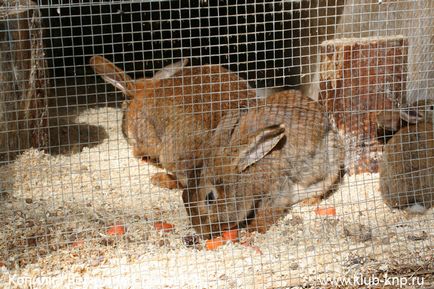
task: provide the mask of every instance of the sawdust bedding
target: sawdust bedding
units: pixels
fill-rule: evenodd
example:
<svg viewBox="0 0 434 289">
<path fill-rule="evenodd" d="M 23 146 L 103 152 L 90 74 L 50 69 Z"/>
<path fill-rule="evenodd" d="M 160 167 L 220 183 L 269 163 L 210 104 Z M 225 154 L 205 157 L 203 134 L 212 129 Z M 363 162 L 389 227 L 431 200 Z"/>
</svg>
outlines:
<svg viewBox="0 0 434 289">
<path fill-rule="evenodd" d="M 377 175 L 368 173 L 345 177 L 336 193 L 319 205 L 324 207 L 331 206 L 336 207 L 336 216 L 319 216 L 315 214 L 315 206 L 294 206 L 289 213 L 265 234 L 241 232 L 242 238 L 249 240 L 249 246 L 230 242 L 214 251 L 205 250 L 202 243 L 192 247 L 186 240 L 192 233 L 179 191 L 160 189 L 149 184 L 150 175 L 160 170 L 132 157 L 131 152 L 122 136 L 120 127 L 121 111 L 117 108 L 84 108 L 74 121 L 83 129 L 87 126 L 98 127 L 104 137 L 99 142 L 78 144 L 66 147 L 64 152 L 48 154 L 34 149 L 26 150 L 14 163 L 2 168 L 0 177 L 10 193 L 2 197 L 0 208 L 0 287 L 23 288 L 191 288 L 282 287 L 317 288 L 325 278 L 364 276 L 411 276 L 423 277 L 426 285 L 433 281 L 434 257 L 434 210 L 422 215 L 413 215 L 387 208 L 380 199 Z M 158 220 L 174 224 L 174 230 L 170 232 L 157 231 L 153 225 Z M 120 225 L 127 230 L 122 235 L 110 235 L 107 230 L 116 224 Z"/>
</svg>

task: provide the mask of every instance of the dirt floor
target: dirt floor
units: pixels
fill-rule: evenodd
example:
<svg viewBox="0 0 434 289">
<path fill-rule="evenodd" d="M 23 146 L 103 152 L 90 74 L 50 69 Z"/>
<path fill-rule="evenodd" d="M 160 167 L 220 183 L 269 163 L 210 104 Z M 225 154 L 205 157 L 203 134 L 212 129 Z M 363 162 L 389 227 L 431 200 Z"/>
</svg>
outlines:
<svg viewBox="0 0 434 289">
<path fill-rule="evenodd" d="M 52 134 L 60 149 L 47 152 L 30 149 L 26 151 L 13 163 L 0 169 L 0 178 L 7 193 L 1 197 L 0 212 L 0 288 L 215 288 L 258 287 L 272 288 L 292 286 L 296 288 L 329 288 L 334 277 L 352 281 L 355 285 L 341 287 L 362 288 L 363 283 L 388 281 L 392 277 L 407 278 L 407 288 L 419 288 L 408 285 L 411 280 L 424 282 L 423 289 L 434 285 L 434 209 L 430 210 L 423 215 L 410 215 L 403 211 L 392 210 L 383 204 L 378 189 L 378 175 L 368 173 L 345 177 L 337 192 L 318 206 L 336 208 L 336 216 L 320 216 L 314 213 L 316 206 L 294 206 L 286 217 L 264 234 L 241 232 L 242 243 L 228 243 L 214 251 L 204 250 L 204 242 L 192 246 L 190 237 L 192 233 L 179 190 L 165 190 L 151 185 L 149 179 L 158 169 L 132 157 L 131 151 L 122 136 L 120 125 L 122 114 L 118 107 L 81 106 L 77 105 L 76 116 L 57 120 L 63 125 L 61 134 Z M 154 222 L 165 221 L 174 225 L 173 231 L 165 232 L 155 229 Z M 117 228 L 126 229 L 119 235 L 110 234 Z M 380 282 L 378 287 L 397 288 Z"/>
</svg>

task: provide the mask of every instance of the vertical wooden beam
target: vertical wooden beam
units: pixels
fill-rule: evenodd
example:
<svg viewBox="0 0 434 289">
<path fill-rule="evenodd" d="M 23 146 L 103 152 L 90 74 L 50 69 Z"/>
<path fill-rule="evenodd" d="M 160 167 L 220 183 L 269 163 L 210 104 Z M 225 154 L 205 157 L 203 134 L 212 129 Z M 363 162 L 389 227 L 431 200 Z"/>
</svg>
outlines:
<svg viewBox="0 0 434 289">
<path fill-rule="evenodd" d="M 21 151 L 30 147 L 46 147 L 48 142 L 47 111 L 47 101 L 49 90 L 49 80 L 46 62 L 44 58 L 42 29 L 39 11 L 33 2 L 23 0 L 22 3 L 11 1 L 2 2 L 0 6 L 0 164 L 10 161 Z"/>
</svg>

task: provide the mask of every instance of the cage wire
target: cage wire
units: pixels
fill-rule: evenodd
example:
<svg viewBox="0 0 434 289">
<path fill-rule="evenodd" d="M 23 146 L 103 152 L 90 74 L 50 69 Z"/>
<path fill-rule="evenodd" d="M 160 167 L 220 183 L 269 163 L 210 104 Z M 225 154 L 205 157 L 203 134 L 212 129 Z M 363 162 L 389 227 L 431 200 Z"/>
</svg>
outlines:
<svg viewBox="0 0 434 289">
<path fill-rule="evenodd" d="M 407 0 L 150 1 L 52 1 L 0 0 L 0 227 L 0 283 L 2 288 L 202 288 L 428 288 L 434 285 L 434 212 L 432 208 L 434 200 L 434 64 L 434 2 L 430 0 Z"/>
</svg>

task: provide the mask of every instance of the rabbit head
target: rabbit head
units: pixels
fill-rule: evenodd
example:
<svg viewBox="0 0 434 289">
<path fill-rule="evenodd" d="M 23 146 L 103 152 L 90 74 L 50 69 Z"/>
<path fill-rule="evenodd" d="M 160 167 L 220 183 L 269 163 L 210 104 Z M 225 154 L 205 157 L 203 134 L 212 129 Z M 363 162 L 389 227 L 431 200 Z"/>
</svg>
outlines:
<svg viewBox="0 0 434 289">
<path fill-rule="evenodd" d="M 254 210 L 262 196 L 255 194 L 260 186 L 265 186 L 267 182 L 252 182 L 252 178 L 260 177 L 258 170 L 250 170 L 248 169 L 272 151 L 285 136 L 284 133 L 285 129 L 284 124 L 277 124 L 259 128 L 243 126 L 240 130 L 239 122 L 241 115 L 234 113 L 223 120 L 212 137 L 212 142 L 215 149 L 210 155 L 200 177 L 198 187 L 193 194 L 184 191 L 183 197 L 193 224 L 203 224 L 199 230 L 204 237 L 210 237 L 209 233 L 218 232 L 238 226 L 249 219 L 254 217 Z M 255 173 L 259 175 L 250 175 Z"/>
<path fill-rule="evenodd" d="M 389 131 L 395 132 L 399 130 L 403 125 L 403 123 L 414 124 L 422 121 L 426 121 L 434 123 L 434 99 L 422 99 L 414 102 L 409 106 L 398 110 L 384 111 L 377 114 L 377 123 L 378 127 L 382 128 Z"/>
<path fill-rule="evenodd" d="M 414 124 L 420 122 L 429 122 L 434 123 L 434 99 L 423 99 L 415 101 L 411 106 L 405 108 L 400 111 L 400 117 L 404 120 L 410 124 Z"/>
</svg>

